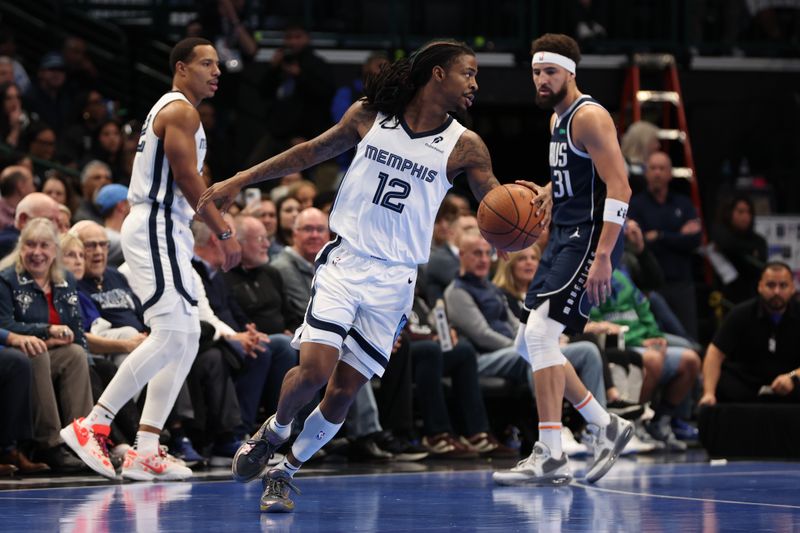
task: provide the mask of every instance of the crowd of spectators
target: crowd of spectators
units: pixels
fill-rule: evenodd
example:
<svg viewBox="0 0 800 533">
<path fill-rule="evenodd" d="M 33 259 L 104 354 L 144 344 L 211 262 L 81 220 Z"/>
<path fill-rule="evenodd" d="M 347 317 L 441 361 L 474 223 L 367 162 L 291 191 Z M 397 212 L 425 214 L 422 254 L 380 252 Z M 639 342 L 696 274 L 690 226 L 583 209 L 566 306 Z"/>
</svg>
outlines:
<svg viewBox="0 0 800 533">
<path fill-rule="evenodd" d="M 16 57 L 0 56 L 0 142 L 4 148 L 0 172 L 0 392 L 5 408 L 0 415 L 0 474 L 79 471 L 82 464 L 62 445 L 57 429 L 88 412 L 124 357 L 148 336 L 140 302 L 127 282 L 119 232 L 128 211 L 127 192 L 140 124 L 120 121 L 115 104 L 95 88 L 98 75 L 82 39 L 69 37 L 61 50 L 44 54 L 30 77 Z M 753 201 L 742 195 L 721 202 L 719 222 L 705 229 L 738 274 L 732 282 L 716 281 L 724 297 L 735 306 L 705 350 L 699 337 L 694 263 L 704 229 L 690 199 L 670 188 L 672 162 L 660 149 L 652 124 L 634 124 L 622 142 L 637 193 L 631 201 L 623 266 L 615 272 L 612 297 L 596 310 L 584 334 L 562 340 L 562 351 L 597 400 L 611 410 L 641 421 L 628 451 L 681 450 L 698 435 L 692 425 L 697 407 L 728 401 L 798 401 L 798 312 L 791 269 L 767 260 L 766 241 L 754 231 Z M 477 221 L 465 198 L 451 193 L 437 214 L 430 264 L 421 267 L 414 310 L 407 329 L 400 334 L 381 386 L 360 393 L 346 423 L 351 458 L 372 460 L 516 456 L 513 428 L 497 427 L 483 397 L 486 378 L 498 378 L 509 397 L 535 407 L 530 368 L 514 351 L 513 338 L 524 313 L 522 302 L 547 240 L 500 260 L 478 231 Z M 277 405 L 281 381 L 299 357 L 289 343 L 295 328 L 302 323 L 312 292 L 315 256 L 332 237 L 328 224 L 336 184 L 313 172 L 286 176 L 270 191 L 245 191 L 230 221 L 242 248 L 242 264 L 223 273 L 217 239 L 202 223 L 194 222 L 196 277 L 205 294 L 200 299 L 203 334 L 199 352 L 162 437 L 172 453 L 189 464 L 225 463 Z M 336 92 L 323 60 L 312 51 L 304 28 L 290 26 L 264 77 L 261 90 L 269 104 L 269 123 L 251 158 L 260 159 L 320 133 L 361 93 L 363 77 Z M 190 24 L 190 31 L 213 34 L 229 75 L 255 54 L 246 15 L 238 2 L 220 1 L 218 16 L 204 16 Z M 236 168 L 217 106 L 225 106 L 225 98 L 199 106 L 209 143 L 206 177 L 223 178 Z M 119 459 L 133 442 L 141 399 L 126 406 L 111 430 L 112 456 Z M 587 1 L 580 9 L 582 23 L 598 37 L 602 32 Z M 565 429 L 568 453 L 587 453 L 575 439 L 582 427 Z M 449 314 L 449 331 L 438 331 L 435 309 L 443 303 Z M 365 62 L 364 77 L 389 59 L 376 53 Z"/>
</svg>

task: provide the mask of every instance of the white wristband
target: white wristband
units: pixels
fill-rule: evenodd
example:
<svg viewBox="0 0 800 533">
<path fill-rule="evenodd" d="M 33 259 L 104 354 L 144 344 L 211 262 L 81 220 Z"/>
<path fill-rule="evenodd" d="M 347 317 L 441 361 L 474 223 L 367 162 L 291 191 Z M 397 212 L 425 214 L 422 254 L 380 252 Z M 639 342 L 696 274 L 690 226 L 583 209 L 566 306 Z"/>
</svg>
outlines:
<svg viewBox="0 0 800 533">
<path fill-rule="evenodd" d="M 610 222 L 623 226 L 626 219 L 628 207 L 628 204 L 619 200 L 611 198 L 606 198 L 604 206 L 603 221 Z"/>
</svg>

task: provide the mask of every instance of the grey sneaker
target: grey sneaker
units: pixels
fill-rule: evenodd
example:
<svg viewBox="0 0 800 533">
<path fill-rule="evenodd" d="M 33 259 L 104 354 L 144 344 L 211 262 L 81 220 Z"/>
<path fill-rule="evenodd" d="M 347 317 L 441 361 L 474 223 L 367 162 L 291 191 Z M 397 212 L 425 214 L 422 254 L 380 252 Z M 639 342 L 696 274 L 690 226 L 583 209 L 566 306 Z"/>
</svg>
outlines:
<svg viewBox="0 0 800 533">
<path fill-rule="evenodd" d="M 267 429 L 275 414 L 269 418 L 251 438 L 242 443 L 234 455 L 231 468 L 234 480 L 241 482 L 248 482 L 262 475 L 268 467 L 267 463 L 277 448 L 286 441 Z"/>
<path fill-rule="evenodd" d="M 573 477 L 569 468 L 567 455 L 562 453 L 561 459 L 554 459 L 548 446 L 541 442 L 536 442 L 531 455 L 509 470 L 493 472 L 493 479 L 496 484 L 505 486 L 524 485 L 541 485 L 558 486 L 570 483 Z"/>
<path fill-rule="evenodd" d="M 260 511 L 268 513 L 286 513 L 294 511 L 294 503 L 289 497 L 290 490 L 298 495 L 302 494 L 299 490 L 292 482 L 292 478 L 285 471 L 278 469 L 271 469 L 264 477 L 262 481 L 263 489 L 264 490 L 260 500 Z"/>
<path fill-rule="evenodd" d="M 611 419 L 608 425 L 602 428 L 592 424 L 587 424 L 588 439 L 594 454 L 592 463 L 586 474 L 586 480 L 590 483 L 594 483 L 607 473 L 613 465 L 633 435 L 633 424 L 613 413 L 609 413 Z"/>
<path fill-rule="evenodd" d="M 686 443 L 678 439 L 675 435 L 671 427 L 671 419 L 667 416 L 662 416 L 645 423 L 645 429 L 654 439 L 663 443 L 667 451 L 674 451 L 681 452 L 686 451 L 688 447 Z"/>
</svg>

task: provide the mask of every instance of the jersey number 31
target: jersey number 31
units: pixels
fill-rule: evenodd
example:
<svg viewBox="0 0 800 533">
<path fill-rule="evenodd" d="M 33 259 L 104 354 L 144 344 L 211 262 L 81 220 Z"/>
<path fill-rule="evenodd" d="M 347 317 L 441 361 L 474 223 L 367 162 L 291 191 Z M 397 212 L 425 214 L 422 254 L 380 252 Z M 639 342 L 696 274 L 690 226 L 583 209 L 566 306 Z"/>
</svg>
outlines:
<svg viewBox="0 0 800 533">
<path fill-rule="evenodd" d="M 560 198 L 566 195 L 566 196 L 570 197 L 574 196 L 570 179 L 570 175 L 568 170 L 557 170 L 553 170 L 553 198 Z"/>
<path fill-rule="evenodd" d="M 398 178 L 393 178 L 389 181 L 389 175 L 381 171 L 378 176 L 379 184 L 371 203 L 381 206 L 398 213 L 402 213 L 406 204 L 398 201 L 406 198 L 409 196 L 411 188 L 410 184 Z M 386 192 L 387 184 L 390 189 Z"/>
</svg>

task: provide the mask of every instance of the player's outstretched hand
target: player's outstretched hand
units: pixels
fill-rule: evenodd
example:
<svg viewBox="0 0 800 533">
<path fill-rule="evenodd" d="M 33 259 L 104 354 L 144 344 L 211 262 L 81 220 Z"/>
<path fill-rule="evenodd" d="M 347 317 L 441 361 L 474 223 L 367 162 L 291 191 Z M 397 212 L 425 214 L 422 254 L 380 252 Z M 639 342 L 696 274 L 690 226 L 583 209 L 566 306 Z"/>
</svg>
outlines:
<svg viewBox="0 0 800 533">
<path fill-rule="evenodd" d="M 611 292 L 611 280 L 612 270 L 611 261 L 609 257 L 596 256 L 589 270 L 586 282 L 586 290 L 589 297 L 589 302 L 593 305 L 599 305 L 605 302 L 606 298 L 610 296 Z"/>
<path fill-rule="evenodd" d="M 552 213 L 552 206 L 553 202 L 552 195 L 552 184 L 550 183 L 544 187 L 540 186 L 533 182 L 522 180 L 516 180 L 515 183 L 530 188 L 536 195 L 535 200 L 533 200 L 533 206 L 537 209 L 536 216 L 539 216 L 542 211 L 544 211 L 544 215 L 540 222 L 540 226 L 544 228 L 549 227 Z"/>
<path fill-rule="evenodd" d="M 228 208 L 235 200 L 242 188 L 237 178 L 238 174 L 236 176 L 210 186 L 201 196 L 198 202 L 197 213 L 203 213 L 209 203 L 214 203 L 221 212 L 225 212 Z"/>
<path fill-rule="evenodd" d="M 219 241 L 222 250 L 225 256 L 225 260 L 222 267 L 223 271 L 227 272 L 239 264 L 241 257 L 241 248 L 237 238 L 230 238 L 228 239 Z"/>
</svg>

